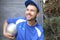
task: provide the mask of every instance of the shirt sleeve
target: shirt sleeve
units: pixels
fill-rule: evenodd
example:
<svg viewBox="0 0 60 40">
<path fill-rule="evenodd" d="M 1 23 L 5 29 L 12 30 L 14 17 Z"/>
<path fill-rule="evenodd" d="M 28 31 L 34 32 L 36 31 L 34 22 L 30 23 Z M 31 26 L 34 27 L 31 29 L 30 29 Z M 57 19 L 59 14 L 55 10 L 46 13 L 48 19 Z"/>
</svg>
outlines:
<svg viewBox="0 0 60 40">
<path fill-rule="evenodd" d="M 39 38 L 38 36 L 38 40 L 44 40 L 44 30 Z"/>
<path fill-rule="evenodd" d="M 7 23 L 10 24 L 11 23 L 15 23 L 16 25 L 16 21 L 19 19 L 24 19 L 25 20 L 27 18 L 21 18 L 17 17 L 19 18 L 11 18 L 7 19 Z"/>
<path fill-rule="evenodd" d="M 40 24 L 39 28 L 41 32 L 41 36 L 37 38 L 39 39 L 37 40 L 44 40 L 44 30 L 42 26 Z"/>
</svg>

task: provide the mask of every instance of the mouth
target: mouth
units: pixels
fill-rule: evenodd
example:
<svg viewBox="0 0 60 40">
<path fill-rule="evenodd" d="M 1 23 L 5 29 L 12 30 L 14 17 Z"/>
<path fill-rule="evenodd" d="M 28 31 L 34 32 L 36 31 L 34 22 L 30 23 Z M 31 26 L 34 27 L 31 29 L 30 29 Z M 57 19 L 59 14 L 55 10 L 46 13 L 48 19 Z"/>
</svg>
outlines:
<svg viewBox="0 0 60 40">
<path fill-rule="evenodd" d="M 33 15 L 28 14 L 25 16 L 29 18 Z"/>
<path fill-rule="evenodd" d="M 28 18 L 32 17 L 30 16 L 32 15 L 27 15 Z"/>
</svg>

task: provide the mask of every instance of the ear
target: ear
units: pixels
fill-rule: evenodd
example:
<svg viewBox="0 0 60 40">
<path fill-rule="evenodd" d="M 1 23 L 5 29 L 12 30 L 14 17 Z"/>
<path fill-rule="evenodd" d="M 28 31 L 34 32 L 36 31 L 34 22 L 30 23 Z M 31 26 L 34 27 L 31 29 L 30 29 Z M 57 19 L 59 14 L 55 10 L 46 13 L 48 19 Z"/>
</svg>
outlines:
<svg viewBox="0 0 60 40">
<path fill-rule="evenodd" d="M 41 13 L 37 13 L 37 18 L 40 14 Z"/>
</svg>

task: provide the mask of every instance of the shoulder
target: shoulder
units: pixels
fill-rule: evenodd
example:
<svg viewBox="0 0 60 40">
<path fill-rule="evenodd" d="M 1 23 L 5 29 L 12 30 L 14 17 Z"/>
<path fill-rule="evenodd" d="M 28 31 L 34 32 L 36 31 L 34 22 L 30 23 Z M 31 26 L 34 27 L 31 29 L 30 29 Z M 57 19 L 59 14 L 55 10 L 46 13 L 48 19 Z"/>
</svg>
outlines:
<svg viewBox="0 0 60 40">
<path fill-rule="evenodd" d="M 16 23 L 17 24 L 22 23 L 26 21 L 26 18 L 21 18 L 17 20 Z"/>
<path fill-rule="evenodd" d="M 22 18 L 19 17 L 15 18 L 8 18 L 7 21 L 8 25 L 10 23 L 16 23 L 14 24 L 18 23 L 18 20 L 25 20 L 25 18 Z"/>
<path fill-rule="evenodd" d="M 35 28 L 37 32 L 38 36 L 39 38 L 43 32 L 43 27 L 41 25 L 37 24 Z"/>
<path fill-rule="evenodd" d="M 43 30 L 43 26 L 39 24 L 37 24 L 37 28 L 42 32 Z"/>
<path fill-rule="evenodd" d="M 15 23 L 17 19 L 18 20 L 20 18 L 8 18 L 7 21 L 8 24 L 13 23 Z"/>
</svg>

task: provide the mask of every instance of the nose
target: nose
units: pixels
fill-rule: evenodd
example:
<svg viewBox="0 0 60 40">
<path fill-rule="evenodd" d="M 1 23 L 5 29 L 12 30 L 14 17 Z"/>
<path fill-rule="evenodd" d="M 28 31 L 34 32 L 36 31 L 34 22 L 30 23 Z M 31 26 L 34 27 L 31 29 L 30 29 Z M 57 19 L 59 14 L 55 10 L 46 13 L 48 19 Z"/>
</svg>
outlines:
<svg viewBox="0 0 60 40">
<path fill-rule="evenodd" d="M 30 10 L 28 10 L 27 13 L 30 14 Z"/>
</svg>

